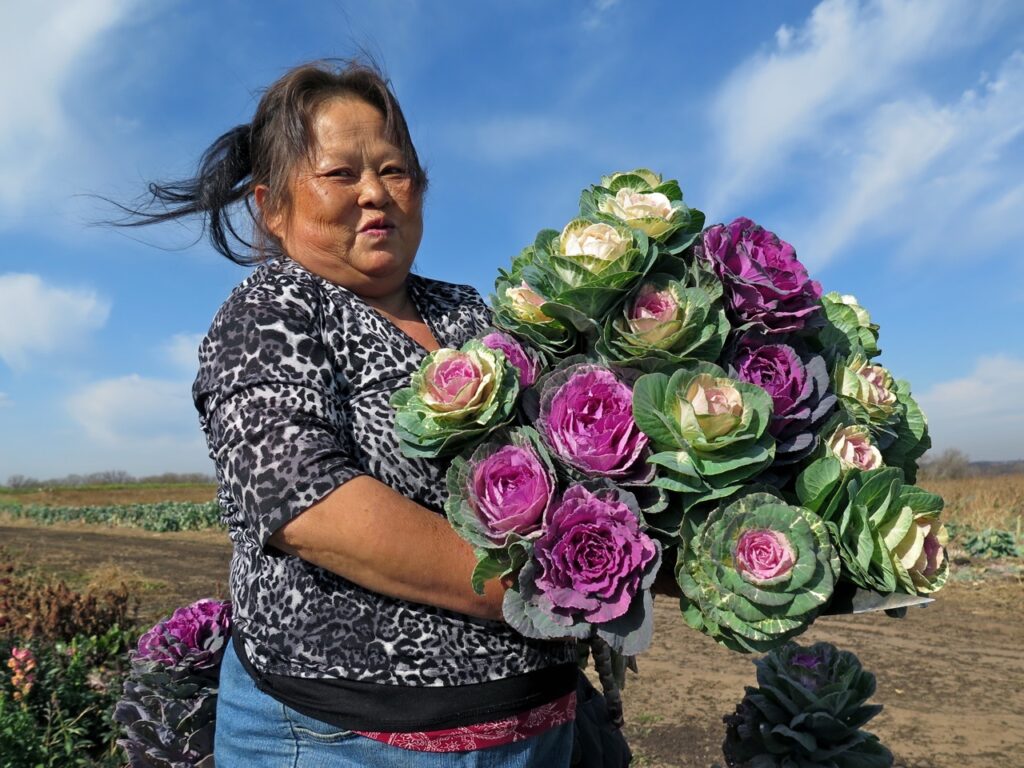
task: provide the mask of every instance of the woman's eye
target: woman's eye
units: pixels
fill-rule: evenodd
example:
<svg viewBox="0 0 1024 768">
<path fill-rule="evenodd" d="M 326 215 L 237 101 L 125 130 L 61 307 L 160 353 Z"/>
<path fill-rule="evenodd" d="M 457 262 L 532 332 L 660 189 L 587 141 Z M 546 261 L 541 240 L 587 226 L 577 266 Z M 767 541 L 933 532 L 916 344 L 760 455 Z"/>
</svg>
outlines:
<svg viewBox="0 0 1024 768">
<path fill-rule="evenodd" d="M 389 165 L 384 167 L 381 171 L 381 175 L 405 175 L 406 171 L 403 167 L 395 165 Z"/>
<path fill-rule="evenodd" d="M 355 176 L 354 172 L 350 169 L 346 168 L 337 168 L 329 171 L 324 174 L 325 177 L 334 178 L 354 178 Z"/>
</svg>

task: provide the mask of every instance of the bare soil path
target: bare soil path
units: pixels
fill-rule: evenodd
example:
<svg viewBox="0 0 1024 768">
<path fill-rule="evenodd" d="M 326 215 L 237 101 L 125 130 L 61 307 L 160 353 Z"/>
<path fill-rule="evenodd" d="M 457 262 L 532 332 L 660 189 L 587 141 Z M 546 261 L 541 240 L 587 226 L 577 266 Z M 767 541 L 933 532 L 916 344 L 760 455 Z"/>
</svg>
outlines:
<svg viewBox="0 0 1024 768">
<path fill-rule="evenodd" d="M 956 582 L 947 587 L 933 606 L 911 610 L 904 620 L 889 619 L 880 614 L 821 618 L 800 642 L 827 640 L 855 653 L 879 680 L 874 700 L 886 708 L 869 726 L 897 756 L 896 768 L 1024 768 L 1024 585 L 1019 578 L 995 578 L 981 582 Z M 640 675 L 630 675 L 624 696 L 628 736 L 636 754 L 636 768 L 707 768 L 721 759 L 722 716 L 732 711 L 747 686 L 755 683 L 752 659 L 729 652 L 683 625 L 674 600 L 658 598 L 654 647 L 639 660 Z M 43 570 L 70 578 L 126 579 L 138 589 L 142 615 L 148 622 L 195 598 L 225 595 L 230 546 L 225 533 L 152 533 L 131 529 L 69 525 L 45 526 L 0 520 L 0 545 Z"/>
</svg>

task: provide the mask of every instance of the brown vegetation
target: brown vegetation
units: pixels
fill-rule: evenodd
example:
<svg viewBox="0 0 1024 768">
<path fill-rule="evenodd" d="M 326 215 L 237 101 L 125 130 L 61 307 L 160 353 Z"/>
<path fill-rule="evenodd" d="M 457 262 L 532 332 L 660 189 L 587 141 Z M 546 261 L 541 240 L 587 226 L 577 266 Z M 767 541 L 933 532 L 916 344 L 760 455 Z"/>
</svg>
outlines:
<svg viewBox="0 0 1024 768">
<path fill-rule="evenodd" d="M 1020 533 L 1024 525 L 1024 473 L 996 476 L 979 476 L 951 479 L 922 479 L 919 484 L 928 490 L 942 496 L 945 501 L 944 520 L 978 529 L 997 528 Z"/>
<path fill-rule="evenodd" d="M 46 640 L 61 640 L 68 641 L 76 635 L 100 634 L 113 625 L 127 627 L 136 621 L 137 601 L 132 596 L 125 582 L 111 588 L 111 583 L 90 586 L 83 592 L 71 589 L 65 581 L 31 571 L 25 572 L 8 550 L 0 546 L 0 637 L 30 637 Z"/>
</svg>

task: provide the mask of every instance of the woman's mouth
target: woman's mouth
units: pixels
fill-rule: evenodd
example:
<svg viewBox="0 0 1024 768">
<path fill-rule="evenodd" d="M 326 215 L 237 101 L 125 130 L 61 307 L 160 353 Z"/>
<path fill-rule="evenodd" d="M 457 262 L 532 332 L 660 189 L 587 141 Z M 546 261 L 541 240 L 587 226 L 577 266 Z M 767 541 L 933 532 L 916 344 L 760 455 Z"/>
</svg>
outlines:
<svg viewBox="0 0 1024 768">
<path fill-rule="evenodd" d="M 358 231 L 359 234 L 374 238 L 386 237 L 395 227 L 384 219 L 379 219 L 367 223 L 360 227 Z"/>
</svg>

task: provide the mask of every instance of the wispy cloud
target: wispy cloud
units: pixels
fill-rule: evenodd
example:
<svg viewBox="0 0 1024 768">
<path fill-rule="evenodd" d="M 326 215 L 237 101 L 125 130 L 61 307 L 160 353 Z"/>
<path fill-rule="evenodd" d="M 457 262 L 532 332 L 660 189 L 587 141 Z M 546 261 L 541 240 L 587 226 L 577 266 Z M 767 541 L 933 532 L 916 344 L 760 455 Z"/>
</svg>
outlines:
<svg viewBox="0 0 1024 768">
<path fill-rule="evenodd" d="M 833 178 L 842 178 L 806 240 L 809 265 L 819 266 L 831 259 L 865 231 L 901 233 L 904 241 L 891 250 L 908 256 L 945 254 L 948 259 L 961 252 L 976 258 L 979 251 L 1017 241 L 1024 232 L 1024 183 L 1024 162 L 1012 152 L 1012 144 L 1024 134 L 1024 55 L 1016 52 L 1005 62 L 997 77 L 969 90 L 953 103 L 937 104 L 927 98 L 887 103 L 875 110 L 858 137 L 858 150 L 850 163 L 838 163 Z M 955 227 L 935 226 L 941 222 L 957 222 Z"/>
<path fill-rule="evenodd" d="M 17 219 L 32 201 L 47 190 L 53 192 L 57 185 L 43 182 L 42 177 L 49 168 L 62 166 L 61 180 L 67 180 L 67 167 L 83 154 L 82 138 L 75 130 L 67 112 L 65 92 L 86 56 L 97 44 L 105 33 L 126 16 L 137 0 L 57 0 L 46 3 L 0 3 L 0 103 L 7 105 L 0 126 L 0 166 L 4 169 L 0 179 L 0 224 Z"/>
<path fill-rule="evenodd" d="M 939 383 L 916 396 L 929 419 L 929 427 L 936 451 L 957 447 L 976 460 L 1008 460 L 1024 458 L 1024 409 L 1020 408 L 1012 394 L 1024 390 L 1024 359 L 1008 356 L 991 356 L 978 359 L 969 375 Z"/>
<path fill-rule="evenodd" d="M 198 367 L 198 347 L 204 335 L 200 333 L 190 334 L 176 334 L 163 346 L 167 359 L 173 366 L 189 376 L 194 376 Z"/>
<path fill-rule="evenodd" d="M 1007 3 L 976 4 L 967 0 L 908 0 L 904 2 L 823 0 L 801 27 L 779 27 L 773 46 L 745 61 L 729 76 L 715 98 L 711 113 L 713 131 L 718 141 L 719 171 L 707 205 L 714 212 L 765 191 L 765 181 L 784 168 L 796 152 L 813 148 L 835 150 L 833 130 L 837 120 L 857 122 L 864 108 L 906 88 L 916 66 L 973 42 L 1001 16 Z"/>
<path fill-rule="evenodd" d="M 13 404 L 11 399 L 6 393 L 0 392 L 0 408 L 9 407 Z"/>
<path fill-rule="evenodd" d="M 590 30 L 595 29 L 601 26 L 606 18 L 606 12 L 613 7 L 619 4 L 620 0 L 593 0 L 586 10 L 583 19 L 583 28 Z"/>
<path fill-rule="evenodd" d="M 154 441 L 179 440 L 192 441 L 199 432 L 198 422 L 192 406 L 188 384 L 180 381 L 148 378 L 133 374 L 94 382 L 71 395 L 66 402 L 68 413 L 85 431 L 90 438 L 104 444 L 147 443 Z"/>
<path fill-rule="evenodd" d="M 564 149 L 581 141 L 579 129 L 567 121 L 552 116 L 540 115 L 506 115 L 487 119 L 452 134 L 462 152 L 470 157 L 496 164 L 513 164 Z"/>
<path fill-rule="evenodd" d="M 91 289 L 58 287 L 44 282 L 38 275 L 9 273 L 0 275 L 0 357 L 10 368 L 21 369 L 28 367 L 33 357 L 73 348 L 79 344 L 91 333 L 104 325 L 109 314 L 110 303 Z"/>
</svg>

